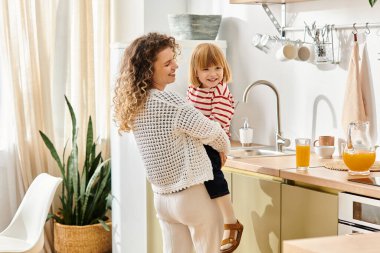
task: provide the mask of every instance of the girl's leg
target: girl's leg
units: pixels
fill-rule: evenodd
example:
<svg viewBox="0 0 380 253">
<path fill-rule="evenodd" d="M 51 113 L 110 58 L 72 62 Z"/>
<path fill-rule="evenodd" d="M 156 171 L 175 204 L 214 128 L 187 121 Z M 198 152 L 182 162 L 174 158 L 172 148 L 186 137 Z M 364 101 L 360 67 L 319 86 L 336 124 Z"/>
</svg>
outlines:
<svg viewBox="0 0 380 253">
<path fill-rule="evenodd" d="M 227 195 L 226 195 L 216 198 L 215 199 L 221 211 L 223 218 L 223 220 L 225 224 L 233 224 L 237 222 L 237 219 L 234 212 L 232 204 L 230 198 L 230 194 L 229 194 Z"/>
<path fill-rule="evenodd" d="M 232 204 L 230 198 L 230 194 L 229 194 L 217 198 L 215 199 L 219 207 L 223 217 L 224 224 L 235 224 L 237 223 L 237 219 L 234 212 Z M 231 230 L 225 229 L 223 235 L 223 240 L 229 238 Z M 221 246 L 220 249 L 223 250 L 230 248 L 232 246 L 231 242 Z M 235 240 L 237 237 L 237 233 L 234 234 Z"/>
</svg>

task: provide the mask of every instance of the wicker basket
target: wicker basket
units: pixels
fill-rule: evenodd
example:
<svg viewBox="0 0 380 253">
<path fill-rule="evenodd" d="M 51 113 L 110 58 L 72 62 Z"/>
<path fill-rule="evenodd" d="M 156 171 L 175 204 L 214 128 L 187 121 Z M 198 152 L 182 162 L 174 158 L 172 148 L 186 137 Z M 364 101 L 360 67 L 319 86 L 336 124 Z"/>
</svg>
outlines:
<svg viewBox="0 0 380 253">
<path fill-rule="evenodd" d="M 57 253 L 105 253 L 112 252 L 112 231 L 107 231 L 103 228 L 101 224 L 88 225 L 84 226 L 77 226 L 65 225 L 55 222 L 54 223 L 54 248 Z M 112 222 L 110 221 L 105 223 L 112 229 Z"/>
</svg>

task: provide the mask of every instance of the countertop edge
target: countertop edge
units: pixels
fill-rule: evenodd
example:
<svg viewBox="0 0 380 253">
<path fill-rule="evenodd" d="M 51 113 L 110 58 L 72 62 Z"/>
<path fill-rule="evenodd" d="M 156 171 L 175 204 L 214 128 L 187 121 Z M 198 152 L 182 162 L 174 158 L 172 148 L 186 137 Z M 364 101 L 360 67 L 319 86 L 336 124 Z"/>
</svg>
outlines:
<svg viewBox="0 0 380 253">
<path fill-rule="evenodd" d="M 280 171 L 280 178 L 287 180 L 291 180 L 295 181 L 309 184 L 317 186 L 329 188 L 334 189 L 339 191 L 348 192 L 360 195 L 376 198 L 380 198 L 380 188 L 375 186 L 352 182 L 346 180 L 353 177 L 348 175 L 347 171 L 335 171 L 322 167 L 317 167 L 315 168 L 310 168 L 305 172 L 297 172 L 296 169 L 286 169 Z M 326 174 L 330 175 L 332 177 L 324 176 L 321 170 L 326 170 Z M 380 175 L 377 173 L 372 172 L 372 175 Z"/>
</svg>

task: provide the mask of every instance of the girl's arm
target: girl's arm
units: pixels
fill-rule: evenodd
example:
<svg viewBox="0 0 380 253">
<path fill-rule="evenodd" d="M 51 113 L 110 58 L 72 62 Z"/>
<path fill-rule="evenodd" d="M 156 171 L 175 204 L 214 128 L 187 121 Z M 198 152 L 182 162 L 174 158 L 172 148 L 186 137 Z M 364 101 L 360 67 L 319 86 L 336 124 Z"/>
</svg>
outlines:
<svg viewBox="0 0 380 253">
<path fill-rule="evenodd" d="M 219 123 L 228 135 L 229 135 L 229 129 L 231 120 L 234 113 L 234 100 L 226 84 L 222 84 L 224 85 L 219 85 L 215 88 L 214 95 L 212 102 L 212 109 L 210 117 L 210 119 L 215 121 Z"/>
</svg>

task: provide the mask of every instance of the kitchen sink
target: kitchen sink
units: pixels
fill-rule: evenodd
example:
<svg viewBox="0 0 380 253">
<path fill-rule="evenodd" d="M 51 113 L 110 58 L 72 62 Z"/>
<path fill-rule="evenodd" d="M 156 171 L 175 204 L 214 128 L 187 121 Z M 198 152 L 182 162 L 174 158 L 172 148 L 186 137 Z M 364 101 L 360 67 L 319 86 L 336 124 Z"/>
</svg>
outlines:
<svg viewBox="0 0 380 253">
<path fill-rule="evenodd" d="M 236 159 L 239 158 L 244 158 L 263 157 L 284 156 L 288 156 L 295 155 L 295 151 L 294 150 L 290 150 L 276 151 L 276 148 L 272 146 L 264 146 L 256 147 L 258 146 L 254 147 L 232 147 L 228 155 L 227 154 L 228 158 Z"/>
</svg>

